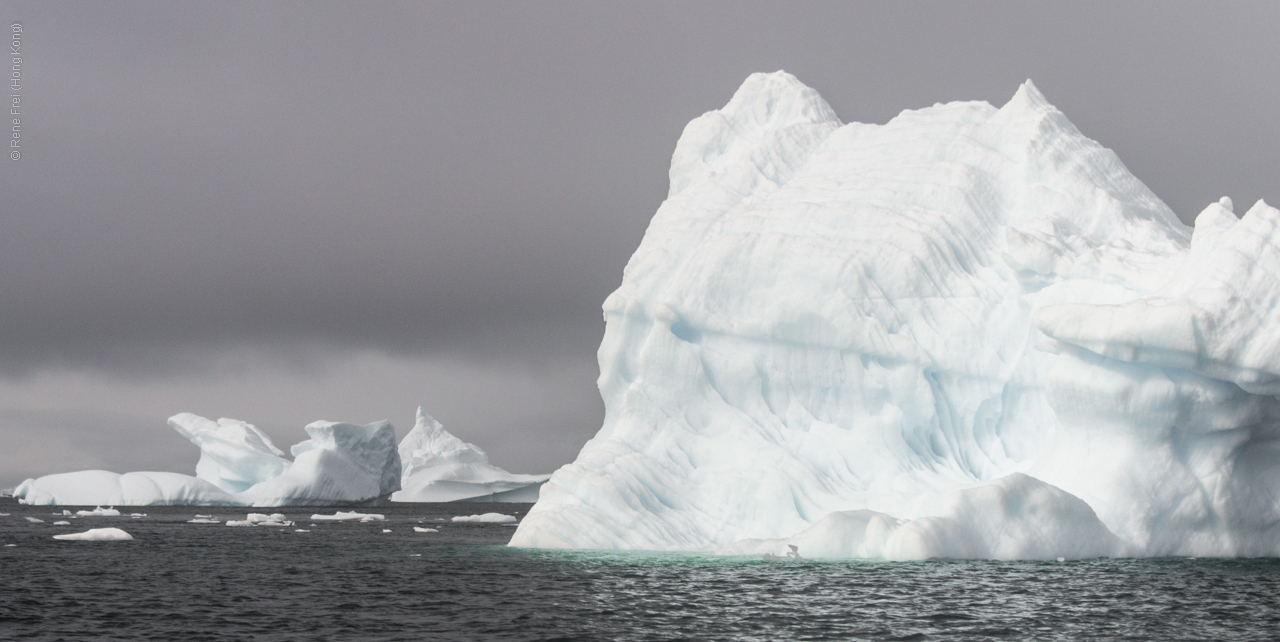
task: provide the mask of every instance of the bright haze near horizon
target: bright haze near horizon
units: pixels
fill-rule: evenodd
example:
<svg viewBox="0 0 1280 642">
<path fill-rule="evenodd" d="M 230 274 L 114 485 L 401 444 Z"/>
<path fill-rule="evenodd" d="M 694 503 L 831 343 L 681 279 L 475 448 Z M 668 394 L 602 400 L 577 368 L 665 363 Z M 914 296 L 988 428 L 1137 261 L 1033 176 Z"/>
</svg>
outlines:
<svg viewBox="0 0 1280 642">
<path fill-rule="evenodd" d="M 390 418 L 403 436 L 420 404 L 456 435 L 488 450 L 492 462 L 514 472 L 548 472 L 572 460 L 602 422 L 595 356 L 604 328 L 600 309 L 666 193 L 669 158 L 686 122 L 726 103 L 749 73 L 784 69 L 820 92 L 844 121 L 883 123 L 901 111 L 956 100 L 985 100 L 999 107 L 1027 77 L 1088 136 L 1110 148 L 1185 221 L 1225 194 L 1241 213 L 1261 197 L 1280 203 L 1280 82 L 1279 5 L 1272 3 L 906 3 L 600 2 L 167 4 L 7 2 L 0 19 L 22 23 L 22 157 L 0 168 L 0 487 L 31 476 L 91 468 L 193 472 L 199 450 L 164 424 L 176 412 L 243 419 L 263 427 L 282 449 L 307 437 L 301 427 L 316 418 L 361 423 Z"/>
</svg>

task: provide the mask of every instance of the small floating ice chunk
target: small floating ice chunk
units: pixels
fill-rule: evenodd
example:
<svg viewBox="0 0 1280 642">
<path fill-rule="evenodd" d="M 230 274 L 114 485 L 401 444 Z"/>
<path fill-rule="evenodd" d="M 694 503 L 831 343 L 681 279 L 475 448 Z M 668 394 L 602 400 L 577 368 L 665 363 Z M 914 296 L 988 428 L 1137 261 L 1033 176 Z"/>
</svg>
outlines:
<svg viewBox="0 0 1280 642">
<path fill-rule="evenodd" d="M 146 518 L 148 514 L 142 513 L 131 513 L 129 516 L 136 519 L 139 518 Z"/>
<path fill-rule="evenodd" d="M 81 510 L 76 512 L 76 515 L 81 516 L 91 516 L 102 517 L 119 516 L 121 515 L 120 511 L 110 507 L 105 509 L 99 506 L 92 510 Z"/>
<path fill-rule="evenodd" d="M 421 557 L 421 554 L 411 554 L 408 556 L 413 557 Z M 10 546 L 12 546 L 11 544 Z"/>
<path fill-rule="evenodd" d="M 90 529 L 84 532 L 58 535 L 53 536 L 53 539 L 60 540 L 95 541 L 119 541 L 132 540 L 133 538 L 130 534 L 118 528 L 98 528 L 96 529 Z"/>
<path fill-rule="evenodd" d="M 29 517 L 25 517 L 26 520 L 32 523 L 44 523 L 44 520 L 38 518 L 27 516 Z"/>
<path fill-rule="evenodd" d="M 1060 563 L 1065 562 L 1065 558 L 1063 557 L 1058 557 L 1057 556 L 1056 561 Z"/>
<path fill-rule="evenodd" d="M 18 545 L 14 544 L 5 544 L 4 547 L 15 547 Z"/>
<path fill-rule="evenodd" d="M 212 515 L 206 515 L 196 514 L 194 517 L 198 519 L 202 518 L 207 519 L 209 519 L 213 517 Z"/>
<path fill-rule="evenodd" d="M 71 525 L 71 522 L 67 521 L 57 521 L 53 523 L 53 525 L 58 526 L 67 526 Z"/>
<path fill-rule="evenodd" d="M 496 513 L 485 513 L 485 514 L 465 516 L 454 516 L 452 519 L 453 522 L 494 523 L 512 523 L 517 521 L 517 517 Z"/>
<path fill-rule="evenodd" d="M 224 525 L 231 526 L 277 526 L 277 527 L 294 525 L 294 522 L 287 520 L 287 517 L 283 514 L 278 513 L 269 515 L 255 513 L 251 513 L 243 520 L 228 520 Z M 197 522 L 195 519 L 190 521 L 194 523 L 217 523 L 215 522 Z"/>
<path fill-rule="evenodd" d="M 382 533 L 390 533 L 393 531 L 390 529 L 382 529 Z"/>
<path fill-rule="evenodd" d="M 424 533 L 432 533 L 439 532 L 437 529 L 420 527 L 415 526 L 414 529 L 415 532 Z"/>
<path fill-rule="evenodd" d="M 364 522 L 373 521 L 384 521 L 385 517 L 381 514 L 365 514 L 353 511 L 350 512 L 336 511 L 334 515 L 312 514 L 311 519 L 315 521 L 354 521 L 356 520 Z"/>
<path fill-rule="evenodd" d="M 302 533 L 309 533 L 310 531 L 311 530 L 303 529 L 295 529 L 294 533 L 295 532 Z"/>
<path fill-rule="evenodd" d="M 187 521 L 187 523 L 204 524 L 214 524 L 221 523 L 219 520 L 202 517 L 198 517 Z"/>
<path fill-rule="evenodd" d="M 283 522 L 287 521 L 287 517 L 283 514 L 277 513 L 269 515 L 254 513 L 249 513 L 246 519 L 251 522 L 256 523 L 279 522 Z"/>
<path fill-rule="evenodd" d="M 798 547 L 792 544 L 788 544 L 788 548 L 791 549 L 785 554 L 795 562 L 803 562 L 804 560 L 798 552 Z"/>
</svg>

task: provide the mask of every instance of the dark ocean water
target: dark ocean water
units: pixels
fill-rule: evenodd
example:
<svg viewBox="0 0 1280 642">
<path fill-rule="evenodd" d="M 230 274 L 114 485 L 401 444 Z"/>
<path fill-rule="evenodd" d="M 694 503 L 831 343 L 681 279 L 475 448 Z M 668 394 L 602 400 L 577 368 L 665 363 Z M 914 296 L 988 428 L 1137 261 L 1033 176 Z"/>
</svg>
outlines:
<svg viewBox="0 0 1280 642">
<path fill-rule="evenodd" d="M 0 499 L 0 539 L 0 550 L 0 638 L 27 640 L 979 640 L 1280 640 L 1280 560 L 1099 560 L 1063 563 L 927 562 L 912 563 L 814 562 L 791 564 L 703 556 L 530 551 L 506 548 L 513 526 L 443 522 L 453 516 L 497 511 L 522 517 L 528 504 L 404 504 L 357 510 L 387 515 L 384 523 L 320 523 L 310 526 L 309 515 L 334 509 L 284 509 L 299 525 L 287 528 L 186 524 L 197 512 L 243 520 L 246 509 L 139 508 L 148 518 L 78 518 L 69 526 L 52 526 L 54 508 L 22 506 Z M 128 542 L 53 541 L 51 535 L 115 525 L 135 536 Z M 412 526 L 434 526 L 440 533 L 415 533 Z"/>
</svg>

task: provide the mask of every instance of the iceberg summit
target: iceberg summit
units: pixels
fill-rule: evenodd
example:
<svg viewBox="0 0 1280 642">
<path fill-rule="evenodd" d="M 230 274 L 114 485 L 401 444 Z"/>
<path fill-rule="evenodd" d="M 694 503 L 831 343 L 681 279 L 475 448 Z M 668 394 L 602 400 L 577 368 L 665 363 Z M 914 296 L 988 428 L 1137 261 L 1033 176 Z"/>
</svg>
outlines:
<svg viewBox="0 0 1280 642">
<path fill-rule="evenodd" d="M 490 464 L 486 453 L 479 447 L 463 441 L 446 431 L 442 425 L 419 407 L 417 411 L 415 426 L 400 443 L 399 454 L 402 467 L 401 488 L 390 497 L 393 502 L 450 502 L 455 501 L 536 502 L 542 484 L 546 482 L 550 475 L 535 475 L 513 474 Z"/>
<path fill-rule="evenodd" d="M 547 475 L 515 475 L 489 464 L 485 452 L 454 437 L 419 407 L 416 426 L 397 448 L 394 428 L 386 420 L 362 426 L 318 420 L 304 427 L 310 438 L 291 447 L 292 460 L 287 459 L 266 434 L 250 423 L 225 418 L 215 421 L 186 412 L 168 418 L 169 425 L 201 449 L 195 477 L 169 472 L 132 472 L 123 474 L 94 470 L 49 475 L 24 481 L 13 493 L 22 503 L 45 505 L 211 505 L 272 507 L 283 506 L 347 506 L 382 501 L 488 501 L 533 502 Z"/>
<path fill-rule="evenodd" d="M 724 108 L 696 118 L 685 128 L 671 160 L 670 190 L 604 309 L 607 330 L 598 354 L 605 423 L 573 463 L 555 472 L 510 542 L 518 547 L 698 551 L 735 555 L 783 554 L 793 544 L 804 557 L 908 559 L 930 558 L 1073 559 L 1101 556 L 1280 556 L 1280 211 L 1260 201 L 1238 219 L 1229 198 L 1209 204 L 1190 229 L 1109 150 L 1082 135 L 1028 80 L 1003 107 L 963 101 L 903 113 L 884 125 L 842 124 L 818 93 L 784 72 L 751 75 Z"/>
</svg>

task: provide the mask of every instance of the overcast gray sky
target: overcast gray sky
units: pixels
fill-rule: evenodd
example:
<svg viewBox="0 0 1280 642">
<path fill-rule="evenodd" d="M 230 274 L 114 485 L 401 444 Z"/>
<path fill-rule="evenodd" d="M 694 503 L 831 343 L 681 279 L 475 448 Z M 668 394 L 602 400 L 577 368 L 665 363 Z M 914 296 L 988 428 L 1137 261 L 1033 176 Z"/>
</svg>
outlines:
<svg viewBox="0 0 1280 642">
<path fill-rule="evenodd" d="M 954 100 L 1005 102 L 1028 77 L 1085 133 L 1110 148 L 1186 221 L 1223 194 L 1245 209 L 1260 197 L 1280 202 L 1280 38 L 1280 4 L 1145 2 L 832 2 L 588 2 L 315 3 L 0 2 L 0 20 L 22 22 L 22 157 L 0 163 L 0 487 L 30 476 L 87 468 L 192 472 L 199 451 L 165 426 L 165 417 L 181 411 L 249 420 L 268 430 L 283 449 L 305 437 L 301 427 L 316 418 L 364 423 L 389 417 L 403 435 L 421 403 L 455 434 L 488 450 L 494 463 L 516 472 L 546 472 L 570 461 L 601 424 L 595 352 L 603 332 L 600 309 L 665 194 L 669 156 L 686 122 L 725 103 L 749 73 L 785 69 L 819 91 L 845 121 L 884 122 L 902 110 Z"/>
</svg>

